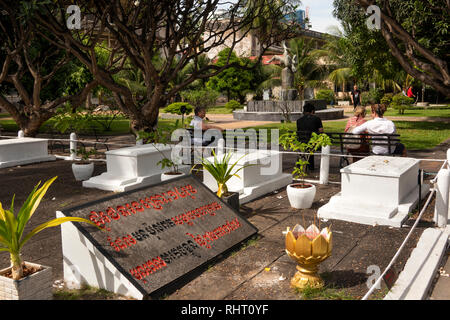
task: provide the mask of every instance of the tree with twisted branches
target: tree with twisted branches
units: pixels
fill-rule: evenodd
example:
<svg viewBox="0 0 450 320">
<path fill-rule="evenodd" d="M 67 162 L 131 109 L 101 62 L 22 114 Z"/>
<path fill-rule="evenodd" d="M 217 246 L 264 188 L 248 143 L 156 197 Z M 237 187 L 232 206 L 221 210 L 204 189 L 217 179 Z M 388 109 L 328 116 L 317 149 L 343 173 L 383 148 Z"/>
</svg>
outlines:
<svg viewBox="0 0 450 320">
<path fill-rule="evenodd" d="M 250 68 L 231 62 L 230 56 L 234 47 L 251 32 L 263 25 L 268 32 L 260 41 L 262 50 L 260 56 L 273 43 L 295 34 L 298 30 L 293 21 L 280 23 L 289 12 L 294 12 L 295 6 L 288 0 L 265 0 L 267 20 L 278 23 L 254 23 L 258 11 L 252 6 L 252 2 L 240 0 L 235 2 L 214 0 L 162 1 L 131 1 L 121 0 L 73 1 L 81 10 L 84 21 L 80 30 L 71 30 L 66 27 L 65 1 L 54 0 L 52 4 L 36 5 L 32 18 L 36 25 L 50 33 L 51 37 L 41 31 L 40 35 L 60 48 L 72 54 L 87 67 L 99 84 L 111 91 L 117 104 L 130 120 L 132 131 L 136 134 L 140 131 L 153 131 L 157 125 L 159 109 L 164 106 L 179 92 L 198 79 L 207 79 L 231 67 Z M 123 69 L 129 63 L 142 71 L 146 94 L 143 100 L 136 101 L 127 87 L 115 81 L 113 76 Z M 214 48 L 225 44 L 231 48 L 226 64 L 220 66 L 212 64 L 204 65 L 197 63 L 201 56 Z M 94 48 L 102 43 L 106 36 L 111 40 L 108 48 L 110 52 L 108 64 L 102 66 L 98 65 Z M 175 81 L 178 75 L 188 64 L 193 62 L 194 69 L 181 81 Z M 255 5 L 261 2 L 256 0 Z"/>
<path fill-rule="evenodd" d="M 450 97 L 450 76 L 448 64 L 450 41 L 448 35 L 450 23 L 450 0 L 425 0 L 421 1 L 409 0 L 334 0 L 335 12 L 336 16 L 352 27 L 352 32 L 357 32 L 358 28 L 365 27 L 366 16 L 365 11 L 371 5 L 377 5 L 380 9 L 380 32 L 391 53 L 396 59 L 405 71 L 413 77 L 430 86 L 446 96 Z M 369 39 L 376 43 L 375 36 Z"/>
<path fill-rule="evenodd" d="M 3 40 L 0 49 L 0 107 L 8 112 L 26 136 L 35 136 L 43 123 L 55 115 L 57 108 L 68 102 L 75 106 L 79 105 L 85 101 L 88 94 L 96 85 L 96 81 L 92 79 L 76 90 L 66 91 L 63 84 L 67 84 L 67 73 L 74 71 L 73 57 L 66 51 L 57 47 L 41 37 L 37 36 L 36 27 L 31 23 L 19 2 L 0 0 L 0 36 Z M 19 97 L 19 101 L 13 102 L 6 96 L 15 91 Z"/>
</svg>

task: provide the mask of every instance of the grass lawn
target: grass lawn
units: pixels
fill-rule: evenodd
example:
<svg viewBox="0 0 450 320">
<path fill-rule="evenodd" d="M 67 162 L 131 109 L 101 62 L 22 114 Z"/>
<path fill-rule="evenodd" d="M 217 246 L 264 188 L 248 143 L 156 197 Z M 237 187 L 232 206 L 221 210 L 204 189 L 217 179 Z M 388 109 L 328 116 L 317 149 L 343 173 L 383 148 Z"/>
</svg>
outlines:
<svg viewBox="0 0 450 320">
<path fill-rule="evenodd" d="M 233 111 L 232 110 L 227 108 L 223 105 L 222 106 L 216 105 L 218 106 L 208 107 L 207 110 L 207 114 L 232 114 Z M 164 113 L 164 108 L 160 108 L 160 113 Z M 186 116 L 193 116 L 194 114 L 194 112 L 193 112 L 190 114 Z"/>
<path fill-rule="evenodd" d="M 420 150 L 432 148 L 450 138 L 450 128 L 449 123 L 417 121 L 394 121 L 402 143 L 406 146 L 407 150 Z M 323 122 L 325 132 L 344 132 L 346 120 L 342 121 Z M 280 128 L 283 124 L 271 124 L 267 125 L 254 127 L 254 129 L 271 129 Z M 294 123 L 284 124 L 289 130 L 296 130 L 296 124 Z M 270 138 L 270 130 L 267 132 Z"/>
<path fill-rule="evenodd" d="M 17 125 L 14 121 L 15 120 L 2 120 L 0 117 L 0 122 L 1 130 L 4 131 L 13 132 L 17 132 L 19 129 Z"/>
<path fill-rule="evenodd" d="M 232 110 L 227 108 L 224 106 L 215 106 L 207 109 L 207 114 L 232 114 L 233 111 Z"/>
<path fill-rule="evenodd" d="M 397 110 L 395 110 L 391 108 L 388 108 L 390 109 L 386 111 L 385 116 L 396 116 L 417 117 L 435 117 L 450 118 L 450 109 L 427 109 L 429 110 L 421 109 L 407 109 L 404 114 L 400 115 Z"/>
<path fill-rule="evenodd" d="M 101 123 L 95 121 L 93 124 L 100 134 L 105 135 L 118 135 L 127 134 L 131 133 L 130 128 L 130 124 L 128 119 L 116 119 L 111 123 L 110 130 L 105 130 Z M 2 131 L 11 132 L 18 132 L 19 128 L 16 123 L 12 120 L 5 120 L 0 118 L 0 124 L 2 128 Z M 159 126 L 165 129 L 170 129 L 174 125 L 176 120 L 168 119 L 159 119 Z M 53 128 L 53 122 L 55 122 L 51 119 L 44 123 L 44 126 L 38 131 L 42 133 L 46 132 L 45 127 Z M 65 134 L 68 134 L 72 131 L 68 130 Z M 56 128 L 52 130 L 56 132 Z"/>
<path fill-rule="evenodd" d="M 395 122 L 401 140 L 405 145 L 408 150 L 420 150 L 432 148 L 450 138 L 450 126 L 448 123 L 438 122 L 414 121 L 403 121 L 399 120 Z M 119 119 L 112 122 L 110 131 L 102 131 L 102 124 L 96 123 L 95 125 L 103 135 L 118 135 L 130 133 L 129 120 L 125 119 Z M 338 121 L 323 122 L 324 126 L 325 132 L 343 132 L 346 124 L 346 120 Z M 284 125 L 291 130 L 295 130 L 296 126 L 295 122 L 287 124 L 276 123 L 252 128 L 257 129 L 268 129 L 268 137 L 270 140 L 270 129 L 280 128 Z M 3 131 L 14 132 L 18 132 L 18 128 L 13 120 L 0 119 L 0 123 Z M 175 120 L 167 119 L 159 119 L 159 125 L 164 129 L 169 130 L 171 126 L 175 123 Z M 447 110 L 429 110 L 432 111 L 440 111 L 439 117 L 443 116 L 442 112 Z M 46 124 L 51 125 L 52 121 L 51 119 Z"/>
<path fill-rule="evenodd" d="M 388 117 L 397 117 L 401 116 L 410 117 L 431 117 L 450 118 L 450 108 L 446 109 L 414 109 L 416 108 L 411 109 L 407 109 L 404 114 L 399 114 L 398 111 L 392 108 L 388 108 L 384 115 Z M 370 117 L 370 106 L 366 107 L 366 111 L 369 117 Z M 347 112 L 344 114 L 348 115 L 352 115 L 354 113 L 352 112 Z"/>
</svg>

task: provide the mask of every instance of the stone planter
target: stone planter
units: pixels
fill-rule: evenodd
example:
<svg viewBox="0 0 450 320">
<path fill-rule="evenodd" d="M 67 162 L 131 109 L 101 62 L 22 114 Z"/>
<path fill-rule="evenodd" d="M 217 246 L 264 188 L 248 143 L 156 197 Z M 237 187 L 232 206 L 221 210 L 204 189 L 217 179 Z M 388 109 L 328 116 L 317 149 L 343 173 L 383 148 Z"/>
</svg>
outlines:
<svg viewBox="0 0 450 320">
<path fill-rule="evenodd" d="M 0 271 L 0 300 L 53 300 L 52 287 L 52 268 L 28 262 L 24 263 L 28 266 L 41 268 L 43 269 L 19 280 L 14 280 L 3 275 L 11 269 L 11 266 Z"/>
<path fill-rule="evenodd" d="M 288 197 L 291 207 L 298 209 L 306 209 L 311 208 L 316 192 L 316 187 L 311 184 L 305 184 L 309 187 L 299 188 L 300 183 L 295 184 L 291 184 L 287 186 L 287 193 Z"/>
<path fill-rule="evenodd" d="M 225 194 L 220 198 L 234 209 L 239 212 L 239 205 L 240 207 L 239 198 L 239 193 L 237 192 L 229 192 Z"/>
<path fill-rule="evenodd" d="M 94 163 L 90 162 L 91 163 L 73 163 L 72 166 L 72 170 L 76 181 L 81 181 L 89 179 L 92 175 L 94 170 Z"/>
<path fill-rule="evenodd" d="M 161 176 L 161 181 L 164 181 L 180 177 L 186 174 L 182 172 L 175 173 L 171 173 L 167 172 L 169 173 L 162 173 Z"/>
</svg>

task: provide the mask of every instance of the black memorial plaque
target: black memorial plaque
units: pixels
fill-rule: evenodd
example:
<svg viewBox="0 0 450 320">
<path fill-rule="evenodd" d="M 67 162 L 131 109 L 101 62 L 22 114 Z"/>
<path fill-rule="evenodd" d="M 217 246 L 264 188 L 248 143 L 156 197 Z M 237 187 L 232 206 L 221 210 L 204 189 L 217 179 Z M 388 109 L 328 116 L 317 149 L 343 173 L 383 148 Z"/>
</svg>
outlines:
<svg viewBox="0 0 450 320">
<path fill-rule="evenodd" d="M 257 233 L 257 229 L 225 203 L 193 176 L 187 176 L 167 181 L 157 185 L 145 187 L 122 193 L 62 211 L 63 215 L 87 218 L 100 226 L 103 230 L 84 224 L 75 223 L 76 227 L 96 246 L 98 250 L 145 295 L 153 293 L 213 259 L 222 253 Z"/>
</svg>

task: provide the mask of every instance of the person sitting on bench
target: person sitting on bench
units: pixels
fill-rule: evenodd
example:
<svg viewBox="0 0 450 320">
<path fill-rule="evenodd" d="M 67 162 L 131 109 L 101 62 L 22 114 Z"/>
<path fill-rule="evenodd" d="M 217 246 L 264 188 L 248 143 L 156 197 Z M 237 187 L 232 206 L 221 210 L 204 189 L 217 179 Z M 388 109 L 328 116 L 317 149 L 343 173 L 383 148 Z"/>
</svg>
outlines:
<svg viewBox="0 0 450 320">
<path fill-rule="evenodd" d="M 215 126 L 205 123 L 203 119 L 205 118 L 206 114 L 206 109 L 203 107 L 196 107 L 194 110 L 194 114 L 195 114 L 191 122 L 190 121 L 190 126 L 195 130 L 202 130 L 202 137 L 203 135 L 203 131 L 205 131 L 209 129 L 214 129 L 218 130 L 223 131 L 223 129 L 219 127 Z M 212 142 L 210 141 L 204 141 L 203 138 L 196 138 L 194 133 L 193 143 L 199 145 L 203 145 L 203 146 L 207 145 Z"/>
<path fill-rule="evenodd" d="M 366 112 L 365 107 L 357 106 L 354 110 L 354 116 L 348 119 L 344 132 L 352 133 L 353 129 L 365 123 L 367 121 L 365 120 Z M 346 149 L 348 154 L 353 155 L 358 155 L 367 154 L 371 151 L 368 143 L 366 139 L 361 138 L 359 145 L 356 140 L 350 139 L 351 143 L 344 145 Z M 350 159 L 352 163 L 360 159 L 351 157 Z M 362 133 L 367 133 L 366 131 Z"/>
<path fill-rule="evenodd" d="M 370 134 L 396 134 L 396 129 L 395 125 L 392 121 L 385 118 L 383 116 L 387 108 L 385 104 L 373 104 L 371 107 L 372 116 L 372 120 L 368 121 L 357 127 L 352 130 L 352 134 L 360 134 L 366 131 Z M 389 150 L 388 146 L 376 145 L 372 147 L 372 152 L 377 155 L 385 155 L 389 154 L 400 155 L 406 157 L 407 154 L 405 146 L 401 143 L 395 143 L 395 150 Z"/>
<path fill-rule="evenodd" d="M 312 132 L 319 134 L 324 132 L 322 122 L 320 118 L 315 115 L 315 106 L 310 103 L 306 103 L 303 108 L 303 116 L 297 120 L 296 125 L 297 123 L 297 132 L 305 133 L 298 137 L 300 142 L 308 143 L 311 137 Z M 314 156 L 309 157 L 309 163 L 308 167 L 310 170 L 314 170 Z"/>
</svg>

